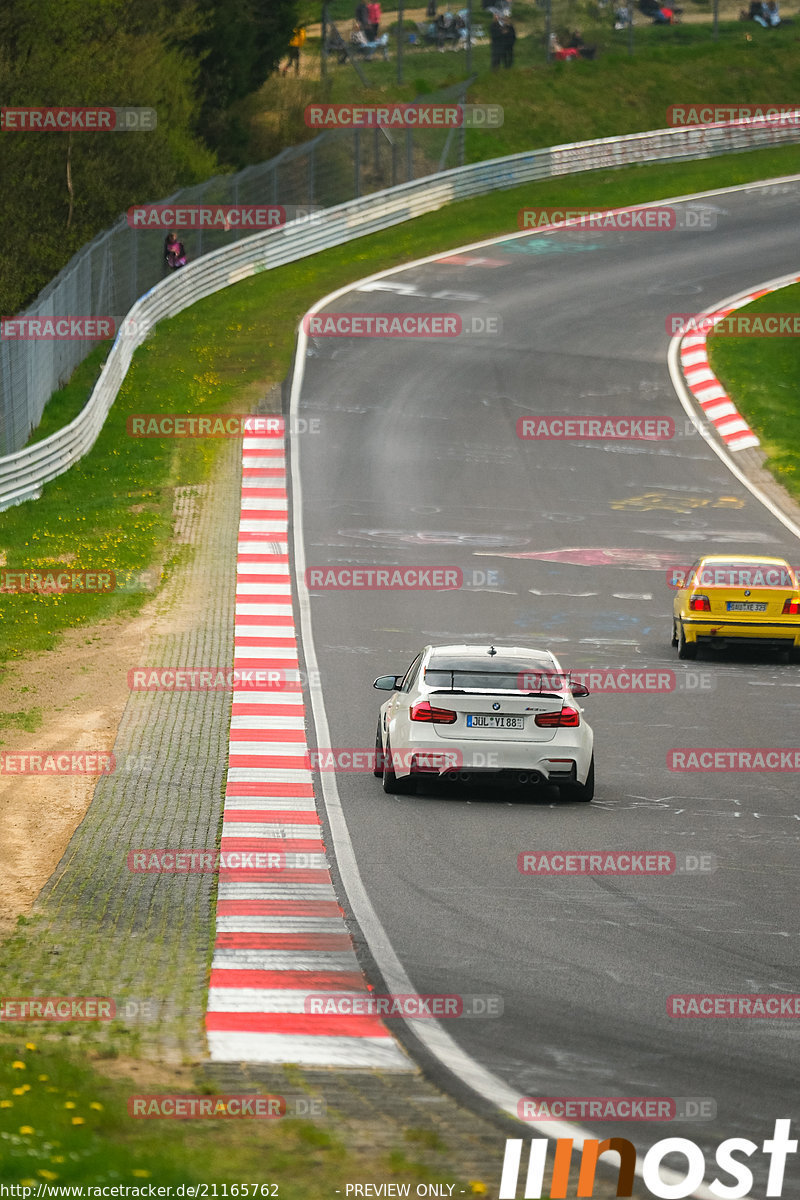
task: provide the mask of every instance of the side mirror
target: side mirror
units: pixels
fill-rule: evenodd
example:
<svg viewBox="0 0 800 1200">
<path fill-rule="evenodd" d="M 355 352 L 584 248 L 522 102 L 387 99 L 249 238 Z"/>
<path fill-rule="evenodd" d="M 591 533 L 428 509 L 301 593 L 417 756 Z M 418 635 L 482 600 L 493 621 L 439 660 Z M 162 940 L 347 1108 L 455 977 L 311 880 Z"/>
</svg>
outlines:
<svg viewBox="0 0 800 1200">
<path fill-rule="evenodd" d="M 583 683 L 575 683 L 570 685 L 570 690 L 574 698 L 581 698 L 589 696 L 591 694 L 588 688 Z"/>
<path fill-rule="evenodd" d="M 373 687 L 379 690 L 391 691 L 398 690 L 402 681 L 402 676 L 386 675 L 378 678 L 373 682 Z"/>
</svg>

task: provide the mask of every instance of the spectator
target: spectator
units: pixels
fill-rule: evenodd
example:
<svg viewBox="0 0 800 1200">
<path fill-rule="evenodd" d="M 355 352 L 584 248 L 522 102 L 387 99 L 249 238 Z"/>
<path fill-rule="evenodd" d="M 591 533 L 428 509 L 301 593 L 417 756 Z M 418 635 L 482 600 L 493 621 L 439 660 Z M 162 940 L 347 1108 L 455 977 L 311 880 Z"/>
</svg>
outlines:
<svg viewBox="0 0 800 1200">
<path fill-rule="evenodd" d="M 185 265 L 187 260 L 184 246 L 178 239 L 174 232 L 170 232 L 165 239 L 164 248 L 164 259 L 166 267 L 171 270 L 179 268 Z"/>
<path fill-rule="evenodd" d="M 381 11 L 381 6 L 378 0 L 373 0 L 367 4 L 367 10 L 368 24 L 369 28 L 365 31 L 368 41 L 373 42 L 377 42 L 379 33 L 379 28 L 382 14 Z"/>
<path fill-rule="evenodd" d="M 368 7 L 366 1 L 362 0 L 357 6 L 355 12 L 355 19 L 365 36 L 368 34 L 369 19 L 368 14 Z"/>
<path fill-rule="evenodd" d="M 387 43 L 389 35 L 384 34 L 374 42 L 368 39 L 354 20 L 351 32 L 350 39 L 352 45 L 357 48 L 364 58 L 368 61 L 372 58 L 376 50 L 381 50 L 384 61 L 388 61 Z"/>
<path fill-rule="evenodd" d="M 490 47 L 491 69 L 496 72 L 500 67 L 503 61 L 505 50 L 505 37 L 503 25 L 497 12 L 495 12 L 492 19 L 492 24 L 490 28 Z"/>
<path fill-rule="evenodd" d="M 435 19 L 437 15 L 437 0 L 428 0 L 427 11 L 427 17 L 431 19 Z"/>
<path fill-rule="evenodd" d="M 740 15 L 740 20 L 752 20 L 766 28 L 775 27 L 782 23 L 776 0 L 751 0 L 749 10 L 741 10 Z"/>
<path fill-rule="evenodd" d="M 306 40 L 306 36 L 305 25 L 300 25 L 294 29 L 289 43 L 288 52 L 288 61 L 282 73 L 285 76 L 293 63 L 295 68 L 295 74 L 299 75 L 300 51 Z"/>
<path fill-rule="evenodd" d="M 514 27 L 510 20 L 502 21 L 502 65 L 506 68 L 511 68 L 513 64 L 514 47 L 516 40 L 516 32 Z"/>
<path fill-rule="evenodd" d="M 444 52 L 446 41 L 456 42 L 460 36 L 457 27 L 456 19 L 450 10 L 436 17 L 435 28 L 435 35 L 438 49 L 442 52 Z"/>
<path fill-rule="evenodd" d="M 620 5 L 615 9 L 614 16 L 614 30 L 621 30 L 627 28 L 630 22 L 631 16 L 631 11 L 629 7 L 625 5 Z"/>
<path fill-rule="evenodd" d="M 550 36 L 550 53 L 559 61 L 569 61 L 575 59 L 579 56 L 577 49 L 565 47 L 560 43 L 554 31 Z"/>
<path fill-rule="evenodd" d="M 574 30 L 567 45 L 567 48 L 576 49 L 580 56 L 588 60 L 592 60 L 596 57 L 597 46 L 587 46 L 583 40 L 582 36 L 579 30 Z"/>
</svg>

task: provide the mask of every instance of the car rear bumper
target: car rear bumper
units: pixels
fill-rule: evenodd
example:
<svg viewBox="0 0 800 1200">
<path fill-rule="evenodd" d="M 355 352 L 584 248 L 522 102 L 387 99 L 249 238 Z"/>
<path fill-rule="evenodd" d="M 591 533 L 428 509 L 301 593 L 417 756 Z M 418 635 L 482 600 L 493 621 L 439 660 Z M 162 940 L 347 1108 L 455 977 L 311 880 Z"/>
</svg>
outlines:
<svg viewBox="0 0 800 1200">
<path fill-rule="evenodd" d="M 721 643 L 727 640 L 734 640 L 739 643 L 748 643 L 761 644 L 768 643 L 800 646 L 800 622 L 751 621 L 745 622 L 724 618 L 704 618 L 680 617 L 687 642 L 712 642 Z"/>
<path fill-rule="evenodd" d="M 585 781 L 591 760 L 592 740 L 588 727 L 584 727 L 586 735 L 576 740 L 573 730 L 560 731 L 559 735 L 545 743 L 483 741 L 451 742 L 434 735 L 434 739 L 419 739 L 412 748 L 396 750 L 392 747 L 395 774 L 399 777 L 410 775 L 432 778 L 453 779 L 468 776 L 494 777 L 526 775 L 530 783 Z"/>
</svg>

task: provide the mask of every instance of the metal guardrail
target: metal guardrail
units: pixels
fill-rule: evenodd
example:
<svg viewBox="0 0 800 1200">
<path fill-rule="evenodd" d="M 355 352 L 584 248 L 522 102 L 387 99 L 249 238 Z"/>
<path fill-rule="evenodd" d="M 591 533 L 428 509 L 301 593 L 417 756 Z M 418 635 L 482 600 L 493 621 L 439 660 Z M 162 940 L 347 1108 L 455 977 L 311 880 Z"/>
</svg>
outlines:
<svg viewBox="0 0 800 1200">
<path fill-rule="evenodd" d="M 543 179 L 642 162 L 694 160 L 750 149 L 800 142 L 800 128 L 792 124 L 732 122 L 708 127 L 668 129 L 562 145 L 464 166 L 352 200 L 277 229 L 259 233 L 199 258 L 146 292 L 129 311 L 86 406 L 70 424 L 40 442 L 0 459 L 0 510 L 40 495 L 42 486 L 65 471 L 87 453 L 94 444 L 126 374 L 134 352 L 158 321 L 175 315 L 199 300 L 262 271 L 286 264 L 430 212 L 457 201 Z"/>
</svg>

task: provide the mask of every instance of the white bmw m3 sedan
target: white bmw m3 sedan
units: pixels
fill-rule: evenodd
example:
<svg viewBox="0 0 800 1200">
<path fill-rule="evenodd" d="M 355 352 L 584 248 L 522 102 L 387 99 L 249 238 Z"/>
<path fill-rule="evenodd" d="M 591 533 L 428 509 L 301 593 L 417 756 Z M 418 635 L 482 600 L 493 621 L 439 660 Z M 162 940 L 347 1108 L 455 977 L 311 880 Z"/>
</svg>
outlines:
<svg viewBox="0 0 800 1200">
<path fill-rule="evenodd" d="M 503 780 L 525 786 L 557 785 L 563 799 L 591 802 L 594 792 L 593 732 L 576 700 L 590 694 L 584 684 L 572 683 L 551 651 L 478 645 L 425 646 L 403 676 L 384 675 L 373 682 L 376 689 L 393 693 L 381 707 L 376 734 L 374 774 L 382 779 L 386 793 L 414 792 L 418 780 Z"/>
</svg>

